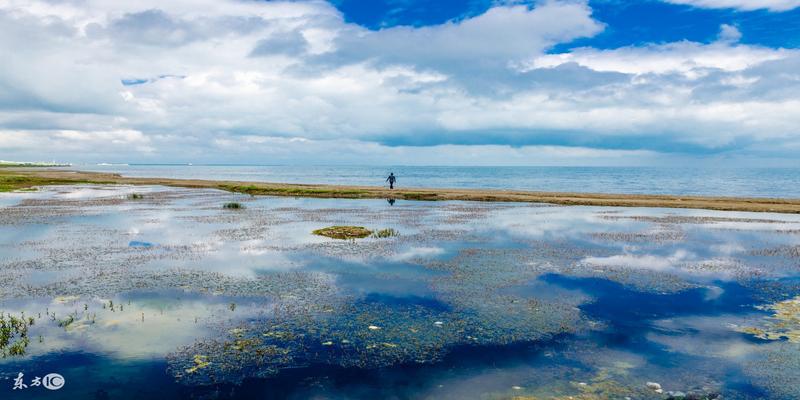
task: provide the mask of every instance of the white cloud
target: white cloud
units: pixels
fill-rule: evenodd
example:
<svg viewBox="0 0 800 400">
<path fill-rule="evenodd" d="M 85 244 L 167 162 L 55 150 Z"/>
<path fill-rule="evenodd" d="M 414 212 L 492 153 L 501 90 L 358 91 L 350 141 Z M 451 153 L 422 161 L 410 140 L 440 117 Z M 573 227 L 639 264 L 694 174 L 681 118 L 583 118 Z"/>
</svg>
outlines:
<svg viewBox="0 0 800 400">
<path fill-rule="evenodd" d="M 747 11 L 762 9 L 766 9 L 777 12 L 790 10 L 795 8 L 800 7 L 800 1 L 796 0 L 665 0 L 668 2 L 676 4 L 683 4 L 701 8 L 712 8 L 716 9 L 727 8 L 737 9 Z"/>
<path fill-rule="evenodd" d="M 575 63 L 596 71 L 607 71 L 631 74 L 656 74 L 679 73 L 693 79 L 706 74 L 711 70 L 721 70 L 727 72 L 741 71 L 767 61 L 783 59 L 790 56 L 797 56 L 796 52 L 782 49 L 777 50 L 755 46 L 739 45 L 725 41 L 708 44 L 683 41 L 673 43 L 635 47 L 625 47 L 609 50 L 599 50 L 591 48 L 580 48 L 567 53 L 543 55 L 533 60 L 525 69 L 550 68 L 568 63 Z M 734 32 L 725 32 L 726 39 L 732 38 Z"/>
<path fill-rule="evenodd" d="M 742 35 L 739 29 L 735 26 L 726 24 L 722 24 L 720 27 L 719 40 L 722 42 L 737 42 L 741 39 Z"/>
<path fill-rule="evenodd" d="M 800 142 L 798 104 L 800 54 L 796 51 L 740 44 L 736 27 L 723 25 L 717 43 L 679 42 L 604 50 L 581 48 L 562 54 L 545 54 L 552 46 L 599 33 L 603 28 L 583 1 L 546 1 L 534 7 L 501 5 L 472 18 L 426 27 L 395 27 L 373 31 L 345 22 L 341 14 L 327 2 L 156 1 L 122 2 L 95 0 L 6 1 L 0 4 L 0 51 L 8 55 L 0 70 L 0 157 L 19 148 L 38 158 L 107 161 L 194 159 L 241 161 L 255 152 L 296 161 L 298 153 L 315 160 L 340 146 L 352 160 L 436 160 L 435 154 L 447 154 L 456 163 L 513 162 L 517 163 L 612 160 L 614 150 L 634 159 L 658 158 L 657 150 L 708 151 L 757 147 L 761 152 L 784 151 Z"/>
</svg>

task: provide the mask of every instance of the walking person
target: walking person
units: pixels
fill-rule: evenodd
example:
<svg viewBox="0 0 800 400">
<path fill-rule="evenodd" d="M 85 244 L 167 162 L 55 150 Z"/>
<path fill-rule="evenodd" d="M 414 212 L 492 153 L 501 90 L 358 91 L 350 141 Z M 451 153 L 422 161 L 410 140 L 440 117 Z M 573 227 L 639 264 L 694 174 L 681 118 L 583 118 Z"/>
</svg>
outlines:
<svg viewBox="0 0 800 400">
<path fill-rule="evenodd" d="M 396 178 L 393 173 L 394 172 L 390 172 L 390 174 L 387 178 L 386 181 L 389 182 L 390 189 L 393 189 L 394 183 L 396 182 Z"/>
</svg>

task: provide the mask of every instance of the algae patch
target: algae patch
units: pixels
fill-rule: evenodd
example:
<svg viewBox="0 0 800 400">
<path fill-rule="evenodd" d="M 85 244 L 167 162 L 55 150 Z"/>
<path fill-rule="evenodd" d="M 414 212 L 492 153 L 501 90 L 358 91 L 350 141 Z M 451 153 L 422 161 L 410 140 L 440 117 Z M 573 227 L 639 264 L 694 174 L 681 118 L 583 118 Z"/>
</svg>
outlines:
<svg viewBox="0 0 800 400">
<path fill-rule="evenodd" d="M 210 365 L 210 363 L 207 356 L 196 354 L 193 358 L 194 366 L 186 369 L 186 373 L 194 373 L 201 369 L 205 368 Z"/>
<path fill-rule="evenodd" d="M 760 326 L 735 327 L 738 331 L 766 340 L 787 340 L 792 343 L 800 343 L 800 295 L 794 298 L 768 305 L 757 307 L 763 310 L 768 310 L 774 313 Z"/>
<path fill-rule="evenodd" d="M 373 232 L 363 227 L 357 226 L 332 226 L 330 227 L 314 230 L 312 233 L 316 235 L 323 236 L 335 239 L 340 239 L 344 240 L 365 238 L 371 235 Z"/>
</svg>

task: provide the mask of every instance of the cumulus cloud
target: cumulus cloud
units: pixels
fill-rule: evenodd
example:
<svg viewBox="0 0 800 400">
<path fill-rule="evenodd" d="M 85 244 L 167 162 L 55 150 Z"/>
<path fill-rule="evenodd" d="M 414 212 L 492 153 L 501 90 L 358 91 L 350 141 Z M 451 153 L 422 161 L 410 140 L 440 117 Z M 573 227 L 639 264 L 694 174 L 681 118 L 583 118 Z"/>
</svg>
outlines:
<svg viewBox="0 0 800 400">
<path fill-rule="evenodd" d="M 689 5 L 696 7 L 721 9 L 719 8 L 729 8 L 747 11 L 762 9 L 766 9 L 777 12 L 786 11 L 800 7 L 800 1 L 796 0 L 665 0 L 669 3 Z"/>
<path fill-rule="evenodd" d="M 582 1 L 544 1 L 534 6 L 498 5 L 475 17 L 424 27 L 403 26 L 372 30 L 346 22 L 340 12 L 326 2 L 246 2 L 230 0 L 116 2 L 104 0 L 10 0 L 0 4 L 0 51 L 9 56 L 0 68 L 0 155 L 21 149 L 31 154 L 48 149 L 42 156 L 79 160 L 173 160 L 177 155 L 210 161 L 243 160 L 241 155 L 293 160 L 298 153 L 316 161 L 322 155 L 332 161 L 389 160 L 465 163 L 514 162 L 522 164 L 547 160 L 613 160 L 614 156 L 656 160 L 658 152 L 784 151 L 800 142 L 798 107 L 800 105 L 799 51 L 739 44 L 740 32 L 733 26 L 723 25 L 716 43 L 677 42 L 607 49 L 581 48 L 550 55 L 553 46 L 600 33 L 605 27 Z"/>
<path fill-rule="evenodd" d="M 735 26 L 722 24 L 718 41 L 710 44 L 685 41 L 671 43 L 624 47 L 608 50 L 599 50 L 591 48 L 579 48 L 566 53 L 545 55 L 534 59 L 527 66 L 528 70 L 538 68 L 550 68 L 567 63 L 573 62 L 596 71 L 610 71 L 636 75 L 649 73 L 658 74 L 679 73 L 691 78 L 698 77 L 715 70 L 727 72 L 741 71 L 768 61 L 779 60 L 798 55 L 794 51 L 736 44 L 742 35 Z"/>
</svg>

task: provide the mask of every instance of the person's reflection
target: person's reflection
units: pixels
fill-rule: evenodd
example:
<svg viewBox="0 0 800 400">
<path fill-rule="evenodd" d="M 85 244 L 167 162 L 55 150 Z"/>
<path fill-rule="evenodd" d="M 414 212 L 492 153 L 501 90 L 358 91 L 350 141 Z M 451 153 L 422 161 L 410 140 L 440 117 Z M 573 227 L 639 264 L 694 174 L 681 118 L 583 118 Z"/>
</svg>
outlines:
<svg viewBox="0 0 800 400">
<path fill-rule="evenodd" d="M 391 206 L 393 206 L 394 205 L 396 200 L 394 198 L 391 198 L 387 199 L 388 204 Z"/>
</svg>

